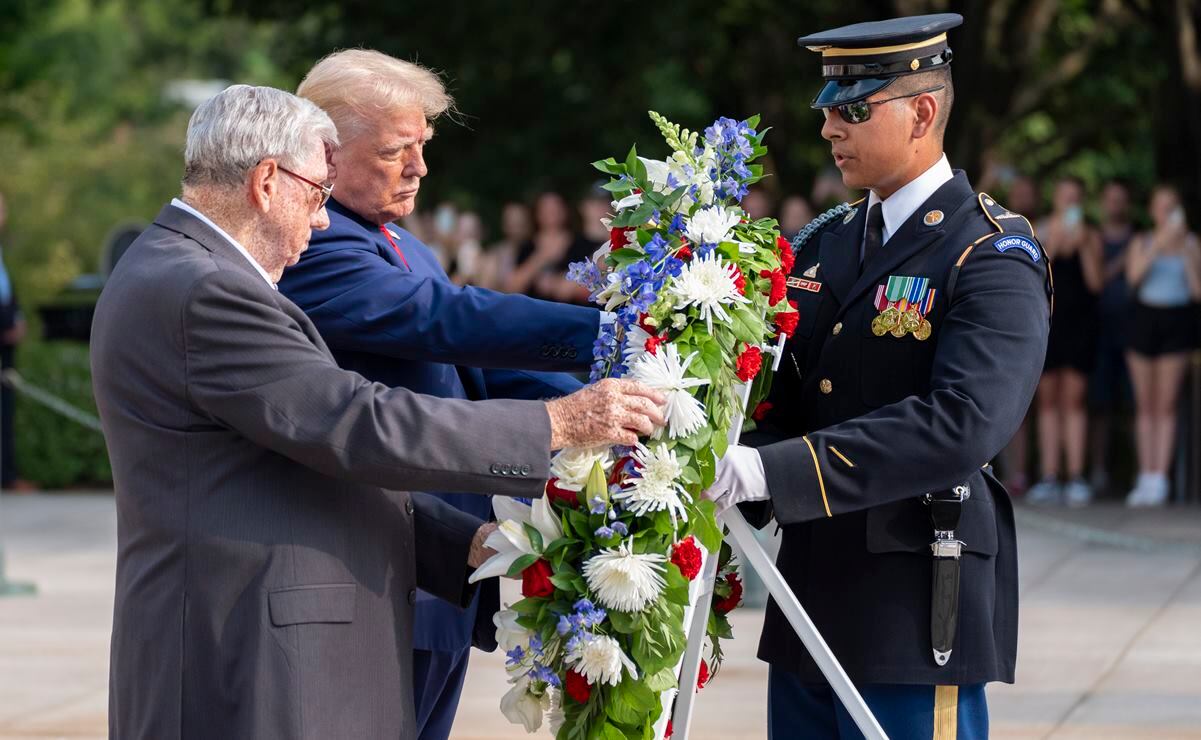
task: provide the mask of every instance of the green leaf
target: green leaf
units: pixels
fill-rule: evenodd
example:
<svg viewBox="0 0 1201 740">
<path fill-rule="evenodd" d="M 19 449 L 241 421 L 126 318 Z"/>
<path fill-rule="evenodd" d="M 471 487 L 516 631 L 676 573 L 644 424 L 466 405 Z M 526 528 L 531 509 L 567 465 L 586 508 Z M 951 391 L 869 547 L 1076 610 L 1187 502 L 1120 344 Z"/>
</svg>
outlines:
<svg viewBox="0 0 1201 740">
<path fill-rule="evenodd" d="M 642 251 L 629 247 L 625 247 L 610 253 L 609 257 L 616 268 L 622 268 L 630 264 L 641 261 L 646 259 L 646 255 Z"/>
<path fill-rule="evenodd" d="M 550 579 L 553 585 L 564 591 L 575 591 L 575 580 L 579 577 L 575 576 L 562 574 L 555 574 Z"/>
<path fill-rule="evenodd" d="M 529 554 L 525 554 L 515 560 L 511 565 L 506 575 L 511 578 L 515 578 L 520 576 L 521 572 L 527 568 L 539 559 L 539 555 Z"/>
<path fill-rule="evenodd" d="M 626 173 L 631 174 L 631 175 L 636 171 L 636 167 L 639 162 L 637 156 L 636 145 L 633 145 L 629 151 L 625 160 L 624 166 Z"/>
<path fill-rule="evenodd" d="M 761 118 L 760 114 L 756 114 L 746 119 L 745 123 L 752 129 L 756 129 L 759 125 Z"/>
<path fill-rule="evenodd" d="M 544 600 L 540 599 L 524 598 L 509 607 L 519 615 L 524 616 L 532 616 L 538 613 L 542 606 Z"/>
<path fill-rule="evenodd" d="M 645 683 L 648 689 L 657 692 L 662 692 L 677 686 L 678 682 L 677 676 L 673 668 L 669 667 L 661 670 L 653 674 L 646 676 Z"/>
<path fill-rule="evenodd" d="M 608 610 L 608 619 L 615 630 L 623 634 L 632 634 L 641 627 L 642 620 L 640 615 L 617 610 Z"/>
<path fill-rule="evenodd" d="M 664 590 L 664 596 L 667 600 L 680 605 L 687 605 L 689 601 L 689 581 L 683 576 L 678 567 L 673 563 L 668 563 L 665 574 L 666 584 Z"/>
<path fill-rule="evenodd" d="M 724 434 L 714 434 L 711 440 L 713 452 L 720 459 L 725 455 L 729 445 L 728 435 Z"/>
<path fill-rule="evenodd" d="M 626 166 L 617 162 L 611 157 L 606 159 L 593 162 L 592 166 L 596 169 L 607 174 L 620 176 L 626 174 Z"/>
<path fill-rule="evenodd" d="M 697 503 L 697 508 L 701 510 L 701 515 L 697 517 L 694 523 L 694 531 L 696 536 L 709 553 L 717 553 L 721 545 L 723 537 L 721 530 L 714 517 L 715 505 L 709 500 L 703 499 Z"/>
<path fill-rule="evenodd" d="M 531 524 L 527 522 L 523 524 L 523 528 L 528 538 L 535 553 L 542 553 L 543 549 L 543 539 L 541 534 L 538 529 Z"/>
<path fill-rule="evenodd" d="M 597 740 L 628 740 L 627 735 L 617 727 L 605 721 Z M 612 702 L 608 703 L 611 707 Z"/>
</svg>

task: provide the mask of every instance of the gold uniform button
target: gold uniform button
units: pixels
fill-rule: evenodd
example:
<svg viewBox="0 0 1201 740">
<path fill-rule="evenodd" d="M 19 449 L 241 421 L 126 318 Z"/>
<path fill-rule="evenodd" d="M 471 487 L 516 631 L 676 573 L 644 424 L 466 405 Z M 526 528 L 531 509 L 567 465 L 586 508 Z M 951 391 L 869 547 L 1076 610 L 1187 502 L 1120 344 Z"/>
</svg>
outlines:
<svg viewBox="0 0 1201 740">
<path fill-rule="evenodd" d="M 822 394 L 830 394 L 833 390 L 832 383 L 829 379 L 821 379 L 819 383 L 819 388 Z"/>
<path fill-rule="evenodd" d="M 842 322 L 838 322 L 833 326 L 832 330 L 832 334 L 836 336 L 839 335 L 843 327 Z"/>
</svg>

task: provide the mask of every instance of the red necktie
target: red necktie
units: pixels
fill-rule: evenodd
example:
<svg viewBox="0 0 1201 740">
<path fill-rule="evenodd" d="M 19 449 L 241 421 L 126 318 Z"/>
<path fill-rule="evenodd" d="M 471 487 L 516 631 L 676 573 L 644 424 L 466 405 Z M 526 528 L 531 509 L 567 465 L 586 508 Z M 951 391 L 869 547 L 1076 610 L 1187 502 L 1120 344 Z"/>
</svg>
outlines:
<svg viewBox="0 0 1201 740">
<path fill-rule="evenodd" d="M 389 231 L 385 225 L 381 225 L 379 228 L 389 243 L 399 256 L 406 268 L 411 269 L 402 251 L 393 239 Z"/>
</svg>

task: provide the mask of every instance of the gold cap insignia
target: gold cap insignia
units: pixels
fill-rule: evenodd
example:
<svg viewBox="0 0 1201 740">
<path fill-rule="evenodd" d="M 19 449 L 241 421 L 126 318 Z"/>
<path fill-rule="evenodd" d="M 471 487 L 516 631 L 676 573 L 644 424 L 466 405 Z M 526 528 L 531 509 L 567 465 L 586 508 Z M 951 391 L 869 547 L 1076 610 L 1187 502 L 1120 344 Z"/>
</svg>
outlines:
<svg viewBox="0 0 1201 740">
<path fill-rule="evenodd" d="M 913 59 L 910 65 L 911 70 L 916 71 L 920 65 L 920 61 L 917 59 Z"/>
<path fill-rule="evenodd" d="M 923 221 L 926 226 L 935 226 L 943 222 L 944 218 L 944 213 L 940 210 L 931 210 L 925 214 Z"/>
</svg>

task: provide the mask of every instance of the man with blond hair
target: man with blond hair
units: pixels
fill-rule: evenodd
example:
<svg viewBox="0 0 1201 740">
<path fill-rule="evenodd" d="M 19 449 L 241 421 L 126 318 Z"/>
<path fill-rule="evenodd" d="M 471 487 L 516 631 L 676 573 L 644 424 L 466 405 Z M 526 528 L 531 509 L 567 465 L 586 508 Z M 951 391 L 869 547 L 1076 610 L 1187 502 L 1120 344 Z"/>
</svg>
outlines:
<svg viewBox="0 0 1201 740">
<path fill-rule="evenodd" d="M 453 108 L 453 101 L 435 72 L 371 50 L 346 50 L 324 57 L 307 75 L 296 92 L 326 110 L 337 126 L 343 145 L 331 158 L 338 174 L 338 190 L 329 205 L 330 229 L 313 235 L 310 250 L 284 276 L 280 289 L 306 311 L 342 367 L 352 369 L 377 382 L 450 398 L 544 398 L 572 391 L 580 385 L 570 376 L 537 371 L 585 371 L 603 321 L 600 311 L 452 284 L 432 251 L 393 222 L 412 213 L 426 167 L 423 155 L 436 119 Z M 421 592 L 418 596 L 415 621 L 414 689 L 420 738 L 441 739 L 450 735 L 472 644 L 489 651 L 496 647 L 492 617 L 500 606 L 496 581 L 482 586 L 476 599 L 465 610 Z M 438 492 L 438 496 L 465 513 L 488 519 L 491 503 L 484 497 Z"/>
<path fill-rule="evenodd" d="M 94 390 L 112 463 L 118 516 L 118 551 L 110 675 L 111 738 L 411 738 L 417 736 L 410 681 L 412 607 L 418 586 L 460 604 L 473 597 L 466 577 L 491 552 L 481 544 L 492 527 L 427 495 L 386 489 L 437 488 L 514 496 L 542 495 L 552 448 L 612 442 L 629 444 L 661 422 L 658 395 L 624 381 L 605 381 L 566 398 L 543 402 L 447 400 L 390 388 L 339 368 L 305 313 L 277 292 L 274 284 L 328 220 L 324 205 L 331 187 L 325 152 L 337 149 L 338 135 L 327 115 L 310 102 L 271 88 L 236 85 L 198 107 L 188 125 L 182 197 L 164 208 L 118 263 L 97 304 L 91 342 Z"/>
</svg>

